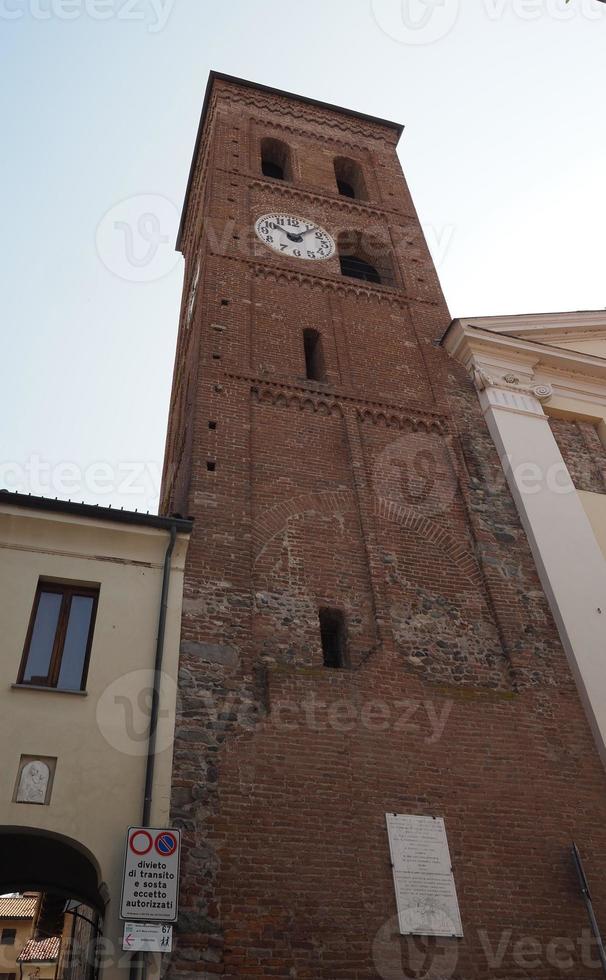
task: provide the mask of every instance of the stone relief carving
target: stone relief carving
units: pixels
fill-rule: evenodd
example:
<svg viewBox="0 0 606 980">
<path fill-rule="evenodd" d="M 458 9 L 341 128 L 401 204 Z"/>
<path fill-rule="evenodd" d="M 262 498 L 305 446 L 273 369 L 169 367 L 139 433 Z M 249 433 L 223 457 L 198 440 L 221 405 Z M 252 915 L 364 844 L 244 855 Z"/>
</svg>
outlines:
<svg viewBox="0 0 606 980">
<path fill-rule="evenodd" d="M 553 389 L 551 385 L 547 384 L 538 385 L 528 384 L 522 384 L 518 377 L 510 373 L 506 374 L 500 379 L 495 379 L 478 366 L 474 365 L 471 370 L 472 377 L 475 385 L 478 391 L 484 391 L 488 388 L 492 387 L 497 388 L 506 388 L 506 390 L 512 390 L 519 394 L 524 395 L 532 396 L 541 402 L 546 401 L 553 396 Z"/>
<path fill-rule="evenodd" d="M 539 385 L 532 388 L 532 394 L 540 401 L 547 400 L 553 396 L 553 389 L 551 385 L 547 384 L 545 385 Z"/>
<path fill-rule="evenodd" d="M 488 387 L 495 386 L 497 382 L 482 370 L 474 365 L 472 369 L 472 377 L 478 391 L 483 391 Z"/>
<path fill-rule="evenodd" d="M 47 801 L 51 776 L 51 769 L 48 763 L 41 760 L 35 760 L 26 763 L 21 770 L 16 797 L 16 802 L 44 805 Z"/>
</svg>

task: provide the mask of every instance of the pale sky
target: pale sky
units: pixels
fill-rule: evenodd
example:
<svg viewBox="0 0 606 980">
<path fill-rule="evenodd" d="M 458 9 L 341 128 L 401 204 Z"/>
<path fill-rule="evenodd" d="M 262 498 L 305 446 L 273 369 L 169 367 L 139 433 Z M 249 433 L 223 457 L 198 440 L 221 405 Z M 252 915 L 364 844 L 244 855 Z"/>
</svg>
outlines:
<svg viewBox="0 0 606 980">
<path fill-rule="evenodd" d="M 3 245 L 0 487 L 153 512 L 157 506 L 183 271 L 174 243 L 208 73 L 211 68 L 406 124 L 399 153 L 453 316 L 606 308 L 605 238 L 606 234 L 606 4 L 587 0 L 464 0 L 413 0 L 0 0 L 0 97 L 2 128 Z M 156 227 L 138 220 L 149 212 L 159 216 Z"/>
</svg>

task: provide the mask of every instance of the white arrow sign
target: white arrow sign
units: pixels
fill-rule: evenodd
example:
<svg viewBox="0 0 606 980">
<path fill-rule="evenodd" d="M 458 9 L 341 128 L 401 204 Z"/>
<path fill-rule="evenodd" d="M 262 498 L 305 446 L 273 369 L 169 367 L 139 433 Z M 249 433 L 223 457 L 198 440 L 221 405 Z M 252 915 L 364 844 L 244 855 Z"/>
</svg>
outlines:
<svg viewBox="0 0 606 980">
<path fill-rule="evenodd" d="M 138 952 L 162 952 L 167 953 L 172 951 L 172 926 L 152 923 L 126 922 L 124 927 L 123 944 L 123 950 Z"/>
</svg>

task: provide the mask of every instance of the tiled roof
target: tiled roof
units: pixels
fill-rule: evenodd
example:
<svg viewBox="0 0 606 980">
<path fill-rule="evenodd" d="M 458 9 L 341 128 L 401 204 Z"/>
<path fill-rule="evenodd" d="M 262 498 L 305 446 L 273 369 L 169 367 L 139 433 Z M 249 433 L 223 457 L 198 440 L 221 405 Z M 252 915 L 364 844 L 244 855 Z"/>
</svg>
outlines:
<svg viewBox="0 0 606 980">
<path fill-rule="evenodd" d="M 17 959 L 17 962 L 50 962 L 56 960 L 59 955 L 61 941 L 60 937 L 52 937 L 40 941 L 30 940 L 26 943 Z"/>
<path fill-rule="evenodd" d="M 33 918 L 38 900 L 35 896 L 26 898 L 20 897 L 16 898 L 12 897 L 0 897 L 0 918 Z"/>
</svg>

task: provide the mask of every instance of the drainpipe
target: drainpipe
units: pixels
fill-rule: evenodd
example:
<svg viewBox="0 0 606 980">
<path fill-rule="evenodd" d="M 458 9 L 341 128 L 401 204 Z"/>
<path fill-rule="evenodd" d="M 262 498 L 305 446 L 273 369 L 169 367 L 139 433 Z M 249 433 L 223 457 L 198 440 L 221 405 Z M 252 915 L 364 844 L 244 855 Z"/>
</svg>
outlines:
<svg viewBox="0 0 606 980">
<path fill-rule="evenodd" d="M 164 562 L 162 589 L 157 638 L 149 734 L 145 781 L 145 787 L 142 818 L 142 826 L 149 826 L 151 811 L 155 762 L 155 751 L 158 719 L 161 678 L 168 599 L 171 566 L 177 531 L 176 526 L 172 525 L 170 529 L 170 538 Z"/>
</svg>

